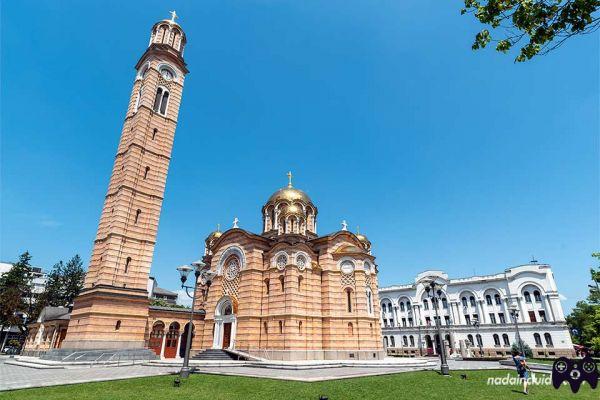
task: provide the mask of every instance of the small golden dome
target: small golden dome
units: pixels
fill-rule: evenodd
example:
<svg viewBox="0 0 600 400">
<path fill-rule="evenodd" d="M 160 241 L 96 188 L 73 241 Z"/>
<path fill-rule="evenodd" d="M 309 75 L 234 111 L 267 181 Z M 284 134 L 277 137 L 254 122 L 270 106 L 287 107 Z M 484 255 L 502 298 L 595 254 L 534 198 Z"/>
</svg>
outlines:
<svg viewBox="0 0 600 400">
<path fill-rule="evenodd" d="M 357 232 L 355 235 L 361 243 L 362 243 L 367 246 L 369 246 L 371 243 L 368 238 L 364 235 L 360 233 L 360 229 L 361 228 L 357 227 Z"/>
<path fill-rule="evenodd" d="M 221 235 L 222 237 L 222 233 L 220 230 L 220 225 L 217 225 L 217 230 L 212 232 L 207 236 L 206 241 L 209 242 L 215 239 L 218 239 Z"/>
</svg>

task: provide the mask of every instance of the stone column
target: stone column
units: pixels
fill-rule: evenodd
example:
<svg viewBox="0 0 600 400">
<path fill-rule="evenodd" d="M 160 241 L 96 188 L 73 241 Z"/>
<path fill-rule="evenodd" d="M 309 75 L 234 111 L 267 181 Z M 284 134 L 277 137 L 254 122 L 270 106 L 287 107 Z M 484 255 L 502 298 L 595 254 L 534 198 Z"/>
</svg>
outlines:
<svg viewBox="0 0 600 400">
<path fill-rule="evenodd" d="M 161 342 L 160 358 L 163 359 L 164 359 L 164 354 L 166 339 L 166 335 L 163 331 L 162 344 Z"/>
<path fill-rule="evenodd" d="M 553 308 L 549 300 L 549 295 L 544 295 L 546 296 L 542 296 L 544 308 L 548 322 L 554 322 L 555 318 Z"/>
<path fill-rule="evenodd" d="M 522 304 L 521 297 L 522 296 L 518 296 L 517 299 L 517 301 L 519 309 L 519 322 L 525 322 L 525 311 Z"/>
<path fill-rule="evenodd" d="M 478 309 L 480 314 L 480 323 L 487 323 L 487 319 L 485 313 L 485 311 L 483 305 L 483 300 L 476 300 L 478 305 Z"/>
<path fill-rule="evenodd" d="M 183 333 L 182 333 L 178 335 L 177 349 L 175 357 L 176 359 L 180 359 L 180 352 L 182 343 L 182 339 Z"/>
</svg>

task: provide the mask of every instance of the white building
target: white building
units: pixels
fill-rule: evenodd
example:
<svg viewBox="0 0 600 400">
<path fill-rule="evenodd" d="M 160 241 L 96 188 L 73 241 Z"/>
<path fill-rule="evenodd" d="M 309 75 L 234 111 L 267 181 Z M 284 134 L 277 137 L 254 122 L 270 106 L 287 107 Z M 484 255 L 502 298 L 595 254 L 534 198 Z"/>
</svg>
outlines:
<svg viewBox="0 0 600 400">
<path fill-rule="evenodd" d="M 439 314 L 443 336 L 450 355 L 478 356 L 482 353 L 487 356 L 504 356 L 509 354 L 512 343 L 516 342 L 516 328 L 510 312 L 517 311 L 518 330 L 523 341 L 530 346 L 535 357 L 554 357 L 574 354 L 573 346 L 560 301 L 556 284 L 550 265 L 533 263 L 507 269 L 503 273 L 465 278 L 449 279 L 447 274 L 441 271 L 425 271 L 417 276 L 414 283 L 380 288 L 381 316 L 383 340 L 389 354 L 414 356 L 438 353 L 439 341 L 436 326 L 436 308 Z M 434 280 L 441 287 L 440 300 L 432 299 L 425 289 L 426 281 Z M 440 306 L 435 308 L 433 301 Z"/>
</svg>

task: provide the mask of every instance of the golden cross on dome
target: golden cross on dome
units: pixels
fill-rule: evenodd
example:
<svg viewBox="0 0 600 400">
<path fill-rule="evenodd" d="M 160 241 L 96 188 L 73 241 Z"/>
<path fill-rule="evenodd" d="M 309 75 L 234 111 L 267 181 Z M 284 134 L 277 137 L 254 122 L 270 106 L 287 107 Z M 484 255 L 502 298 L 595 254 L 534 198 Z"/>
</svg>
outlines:
<svg viewBox="0 0 600 400">
<path fill-rule="evenodd" d="M 176 11 L 170 11 L 171 17 L 171 22 L 175 22 L 175 19 L 178 18 L 177 13 L 176 15 Z"/>
<path fill-rule="evenodd" d="M 291 188 L 292 186 L 292 174 L 290 170 L 287 174 L 288 180 L 288 187 Z"/>
</svg>

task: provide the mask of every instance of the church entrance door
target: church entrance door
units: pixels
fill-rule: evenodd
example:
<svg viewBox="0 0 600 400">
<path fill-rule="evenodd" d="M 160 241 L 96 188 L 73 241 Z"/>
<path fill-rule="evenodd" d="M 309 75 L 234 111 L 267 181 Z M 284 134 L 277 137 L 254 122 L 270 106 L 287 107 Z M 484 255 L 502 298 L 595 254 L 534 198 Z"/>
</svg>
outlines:
<svg viewBox="0 0 600 400">
<path fill-rule="evenodd" d="M 231 337 L 231 330 L 232 324 L 229 322 L 223 324 L 223 335 L 222 348 L 225 349 L 230 347 Z"/>
</svg>

